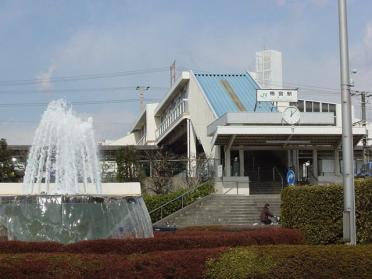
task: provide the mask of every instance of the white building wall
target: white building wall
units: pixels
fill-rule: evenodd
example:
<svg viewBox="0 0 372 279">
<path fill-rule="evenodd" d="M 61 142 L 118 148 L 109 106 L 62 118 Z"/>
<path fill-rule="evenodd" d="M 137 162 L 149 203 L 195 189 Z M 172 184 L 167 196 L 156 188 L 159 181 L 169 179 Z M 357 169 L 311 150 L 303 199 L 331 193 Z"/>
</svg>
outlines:
<svg viewBox="0 0 372 279">
<path fill-rule="evenodd" d="M 134 133 L 131 133 L 126 136 L 116 140 L 108 142 L 103 143 L 103 145 L 124 145 L 122 146 L 129 145 L 136 145 L 137 142 L 136 137 Z"/>
<path fill-rule="evenodd" d="M 192 75 L 189 83 L 188 94 L 188 108 L 192 125 L 196 134 L 197 139 L 199 140 L 202 145 L 204 150 L 207 157 L 214 157 L 214 154 L 211 153 L 211 137 L 207 137 L 207 126 L 215 120 L 216 118 L 211 108 L 207 102 L 201 89 L 195 77 Z"/>
<path fill-rule="evenodd" d="M 146 107 L 146 139 L 145 144 L 148 145 L 155 145 L 156 135 L 155 135 L 157 127 L 154 115 L 156 107 L 158 106 L 158 103 L 153 103 L 155 104 L 147 104 Z"/>
</svg>

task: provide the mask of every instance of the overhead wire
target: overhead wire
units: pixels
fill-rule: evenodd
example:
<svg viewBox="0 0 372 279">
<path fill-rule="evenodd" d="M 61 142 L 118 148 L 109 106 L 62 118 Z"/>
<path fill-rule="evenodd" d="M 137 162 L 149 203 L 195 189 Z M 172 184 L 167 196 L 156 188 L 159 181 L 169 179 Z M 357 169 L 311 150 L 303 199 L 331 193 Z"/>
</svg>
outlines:
<svg viewBox="0 0 372 279">
<path fill-rule="evenodd" d="M 131 99 L 127 99 L 107 100 L 99 100 L 79 101 L 72 101 L 67 104 L 74 105 L 89 105 L 110 104 L 116 104 L 129 103 L 138 102 L 139 100 L 135 98 Z M 28 103 L 25 102 L 21 103 L 0 103 L 0 108 L 12 107 L 23 106 L 29 107 L 30 106 L 46 106 L 49 104 L 46 102 L 30 102 Z M 145 101 L 152 102 L 161 100 L 158 98 L 147 98 L 149 99 L 145 99 Z"/>
<path fill-rule="evenodd" d="M 0 123 L 0 125 L 9 124 L 19 124 L 28 123 L 37 124 L 41 122 L 37 120 L 34 121 L 26 120 L 1 120 Z M 133 124 L 133 121 L 121 122 L 102 121 L 93 121 L 93 124 L 104 125 L 108 124 L 111 125 L 124 125 Z"/>
<path fill-rule="evenodd" d="M 111 78 L 129 76 L 156 73 L 169 71 L 169 66 L 163 67 L 142 69 L 134 70 L 122 71 L 107 73 L 79 74 L 81 75 L 69 75 L 56 77 L 46 78 L 27 79 L 13 80 L 0 80 L 0 86 L 12 86 L 29 85 L 40 84 L 46 81 L 55 83 L 58 82 L 65 82 L 85 80 L 101 79 L 106 78 Z"/>
<path fill-rule="evenodd" d="M 113 87 L 93 88 L 75 88 L 63 89 L 41 90 L 26 90 L 28 91 L 23 90 L 19 91 L 20 90 L 0 90 L 0 94 L 12 95 L 16 95 L 20 94 L 21 95 L 35 93 L 45 94 L 46 93 L 60 93 L 79 92 L 77 93 L 86 92 L 95 92 L 106 91 L 104 92 L 110 91 L 114 92 L 116 91 L 133 90 L 134 93 L 137 86 L 119 86 L 117 87 Z M 151 90 L 165 90 L 169 89 L 169 87 L 163 86 L 149 86 Z"/>
</svg>

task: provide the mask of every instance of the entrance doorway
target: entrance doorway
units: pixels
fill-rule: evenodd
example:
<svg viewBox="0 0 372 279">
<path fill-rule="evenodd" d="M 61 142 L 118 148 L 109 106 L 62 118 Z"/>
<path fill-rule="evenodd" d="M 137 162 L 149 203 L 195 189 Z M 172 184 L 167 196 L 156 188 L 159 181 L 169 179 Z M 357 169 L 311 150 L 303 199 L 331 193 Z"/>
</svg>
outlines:
<svg viewBox="0 0 372 279">
<path fill-rule="evenodd" d="M 283 178 L 287 170 L 287 151 L 283 150 L 249 150 L 244 152 L 244 175 L 250 177 L 250 181 L 274 181 L 281 175 Z"/>
</svg>

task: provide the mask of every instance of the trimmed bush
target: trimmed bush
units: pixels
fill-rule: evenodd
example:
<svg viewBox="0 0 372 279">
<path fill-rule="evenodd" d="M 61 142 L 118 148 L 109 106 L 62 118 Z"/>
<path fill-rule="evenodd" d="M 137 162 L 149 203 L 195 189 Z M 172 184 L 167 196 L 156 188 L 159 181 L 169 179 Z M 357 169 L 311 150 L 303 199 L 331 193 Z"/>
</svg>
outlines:
<svg viewBox="0 0 372 279">
<path fill-rule="evenodd" d="M 206 274 L 208 278 L 226 279 L 251 278 L 254 276 L 261 277 L 265 277 L 276 265 L 272 257 L 265 255 L 260 254 L 253 250 L 249 249 L 236 248 L 224 253 L 217 259 L 213 260 L 209 260 L 207 264 L 208 270 Z"/>
<path fill-rule="evenodd" d="M 1 254 L 10 253 L 27 253 L 31 252 L 34 253 L 38 253 L 57 252 L 61 250 L 63 246 L 64 245 L 56 242 L 34 242 L 14 241 L 10 241 L 4 240 L 6 241 L 0 241 L 0 252 Z"/>
<path fill-rule="evenodd" d="M 141 255 L 133 255 L 129 256 L 117 255 L 96 255 L 53 253 L 47 254 L 20 254 L 16 255 L 0 254 L 0 260 L 1 278 L 90 278 L 139 278 L 137 279 L 148 278 L 156 279 L 165 278 L 174 278 L 187 279 L 192 278 L 199 279 L 203 278 L 206 261 L 215 257 L 227 249 L 225 248 L 215 248 L 213 249 L 183 250 L 181 251 L 163 251 Z"/>
<path fill-rule="evenodd" d="M 217 231 L 219 232 L 207 231 L 182 231 L 163 233 L 157 233 L 155 238 L 143 239 L 128 239 L 124 240 L 114 239 L 83 241 L 66 245 L 62 245 L 57 243 L 43 242 L 17 242 L 11 241 L 0 242 L 0 253 L 41 253 L 62 252 L 66 253 L 97 254 L 116 254 L 129 255 L 134 253 L 139 254 L 147 253 L 157 251 L 190 249 L 243 246 L 250 245 L 281 244 L 303 244 L 303 233 L 295 230 L 276 228 L 268 228 L 266 229 L 260 229 L 252 231 L 231 232 Z"/>
<path fill-rule="evenodd" d="M 251 245 L 284 244 L 303 244 L 303 235 L 299 231 L 287 229 L 279 229 L 265 229 L 243 232 L 221 232 L 217 233 L 209 232 L 208 233 L 202 232 L 196 233 L 195 231 L 190 234 L 186 232 L 177 233 L 170 233 L 164 237 L 157 237 L 153 239 L 114 240 L 104 240 L 84 241 L 67 245 L 63 249 L 64 252 L 73 253 L 115 253 L 127 255 L 134 253 L 146 253 L 156 251 L 175 250 L 222 247 L 231 247 Z"/>
<path fill-rule="evenodd" d="M 276 246 L 255 246 L 235 248 L 230 249 L 225 247 L 216 248 L 169 251 L 158 251 L 150 253 L 125 255 L 115 254 L 85 254 L 49 253 L 0 254 L 0 262 L 1 278 L 123 278 L 150 278 L 154 279 L 167 278 L 219 278 L 223 279 L 236 278 L 339 278 L 372 278 L 372 245 L 351 246 L 341 245 L 316 246 L 296 245 L 278 245 Z"/>
<path fill-rule="evenodd" d="M 170 201 L 185 193 L 191 189 L 184 189 L 172 193 L 161 195 L 146 195 L 143 197 L 147 208 L 149 212 Z M 214 187 L 212 183 L 208 182 L 203 185 L 194 191 L 190 192 L 191 193 L 185 195 L 183 202 L 183 206 L 190 204 L 199 198 L 204 197 L 214 192 Z M 162 216 L 163 218 L 173 213 L 182 208 L 182 203 L 181 199 L 171 203 L 163 208 Z M 161 219 L 161 214 L 160 210 L 150 214 L 153 224 Z"/>
<path fill-rule="evenodd" d="M 342 227 L 343 217 L 343 187 L 340 185 L 325 185 L 323 186 L 310 186 L 288 187 L 282 191 L 281 223 L 283 227 L 299 229 L 304 232 L 305 238 L 311 243 L 318 244 L 341 243 L 343 231 Z M 355 184 L 356 209 L 357 223 L 357 238 L 359 243 L 372 243 L 372 179 L 357 180 Z"/>
<path fill-rule="evenodd" d="M 207 270 L 205 274 L 207 278 L 221 279 L 260 278 L 360 278 L 372 278 L 372 245 L 351 246 L 341 245 L 315 246 L 307 246 L 303 245 L 295 246 L 269 246 L 237 248 L 231 249 L 221 254 L 217 259 L 207 261 Z"/>
</svg>

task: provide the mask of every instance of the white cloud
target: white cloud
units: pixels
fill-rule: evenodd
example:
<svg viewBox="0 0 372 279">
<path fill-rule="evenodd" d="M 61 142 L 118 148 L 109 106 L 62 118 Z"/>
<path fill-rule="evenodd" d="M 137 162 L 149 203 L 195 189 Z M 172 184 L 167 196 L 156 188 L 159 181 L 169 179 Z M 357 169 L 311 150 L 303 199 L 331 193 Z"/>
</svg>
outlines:
<svg viewBox="0 0 372 279">
<path fill-rule="evenodd" d="M 42 90 L 46 91 L 50 91 L 53 89 L 53 85 L 51 79 L 53 74 L 55 70 L 55 65 L 53 64 L 51 65 L 50 65 L 47 71 L 42 73 L 37 76 L 37 78 L 39 81 L 39 86 Z"/>
<path fill-rule="evenodd" d="M 126 135 L 128 130 L 133 124 L 136 119 L 137 115 L 129 111 L 130 110 L 121 109 L 119 104 L 118 107 L 110 108 L 103 108 L 98 111 L 94 112 L 90 112 L 78 113 L 78 116 L 86 120 L 90 117 L 93 119 L 93 126 L 95 130 L 96 141 L 101 141 L 105 139 L 109 139 L 114 140 L 122 137 Z M 73 107 L 73 111 L 79 111 L 82 107 Z"/>
</svg>

